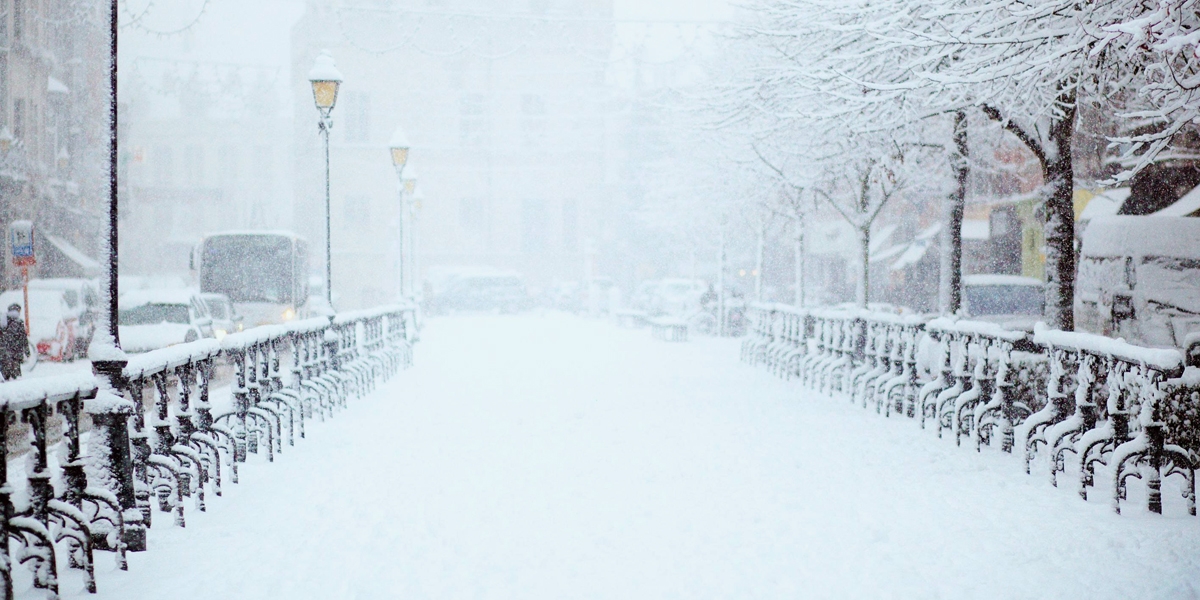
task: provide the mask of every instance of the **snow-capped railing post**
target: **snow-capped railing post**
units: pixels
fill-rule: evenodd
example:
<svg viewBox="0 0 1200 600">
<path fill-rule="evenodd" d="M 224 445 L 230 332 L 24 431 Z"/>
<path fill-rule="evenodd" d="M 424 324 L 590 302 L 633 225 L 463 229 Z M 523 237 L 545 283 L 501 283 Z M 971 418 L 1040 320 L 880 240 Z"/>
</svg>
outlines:
<svg viewBox="0 0 1200 600">
<path fill-rule="evenodd" d="M 85 408 L 91 419 L 92 425 L 89 441 L 89 460 L 93 471 L 104 484 L 103 491 L 111 493 L 117 505 L 116 514 L 123 521 L 111 541 L 105 536 L 96 536 L 94 542 L 99 549 L 115 549 L 119 547 L 131 551 L 146 551 L 146 527 L 137 504 L 134 472 L 129 431 L 129 418 L 133 413 L 133 404 L 110 393 L 104 402 L 85 403 Z"/>
</svg>

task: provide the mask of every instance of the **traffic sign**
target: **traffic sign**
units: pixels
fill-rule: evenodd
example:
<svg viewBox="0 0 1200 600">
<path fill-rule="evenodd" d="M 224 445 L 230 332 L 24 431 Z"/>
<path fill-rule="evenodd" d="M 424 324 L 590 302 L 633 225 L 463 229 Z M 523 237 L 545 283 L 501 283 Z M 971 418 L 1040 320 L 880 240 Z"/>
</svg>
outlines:
<svg viewBox="0 0 1200 600">
<path fill-rule="evenodd" d="M 36 259 L 34 245 L 34 227 L 32 222 L 27 220 L 21 220 L 10 223 L 9 234 L 12 252 L 12 261 L 15 266 L 26 267 L 36 264 Z"/>
</svg>

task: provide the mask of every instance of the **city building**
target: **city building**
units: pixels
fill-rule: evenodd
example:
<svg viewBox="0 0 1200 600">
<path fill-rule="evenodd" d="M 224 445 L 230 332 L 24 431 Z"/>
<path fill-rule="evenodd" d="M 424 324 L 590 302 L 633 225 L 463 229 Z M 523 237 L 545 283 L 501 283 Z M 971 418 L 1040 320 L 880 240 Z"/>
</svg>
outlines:
<svg viewBox="0 0 1200 600">
<path fill-rule="evenodd" d="M 395 299 L 398 294 L 399 183 L 385 148 L 395 129 L 402 126 L 413 146 L 411 157 L 420 170 L 417 184 L 425 198 L 418 208 L 421 269 L 454 266 L 489 266 L 522 272 L 534 286 L 587 277 L 589 243 L 601 228 L 603 208 L 610 195 L 606 70 L 612 39 L 612 0 L 560 2 L 548 0 L 507 0 L 480 4 L 467 1 L 360 3 L 309 0 L 306 13 L 293 30 L 293 94 L 296 134 L 296 227 L 320 248 L 324 238 L 324 167 L 312 91 L 304 77 L 320 51 L 329 49 L 345 77 L 333 115 L 331 162 L 333 286 L 337 309 L 367 306 Z"/>
</svg>

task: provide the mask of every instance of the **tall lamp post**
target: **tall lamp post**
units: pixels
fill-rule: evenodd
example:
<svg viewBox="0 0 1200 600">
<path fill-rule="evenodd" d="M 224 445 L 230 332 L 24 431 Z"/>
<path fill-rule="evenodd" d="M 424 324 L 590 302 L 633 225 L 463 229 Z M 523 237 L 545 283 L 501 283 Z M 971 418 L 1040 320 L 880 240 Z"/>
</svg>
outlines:
<svg viewBox="0 0 1200 600">
<path fill-rule="evenodd" d="M 330 165 L 330 131 L 333 124 L 330 114 L 335 104 L 342 79 L 342 75 L 336 67 L 334 59 L 327 50 L 323 50 L 317 57 L 308 77 L 312 87 L 315 105 L 320 113 L 319 130 L 323 138 L 324 146 L 325 170 L 326 278 L 325 284 L 326 298 L 329 308 L 333 310 L 331 274 L 332 267 L 331 250 Z"/>
<path fill-rule="evenodd" d="M 406 211 L 405 202 L 405 168 L 408 162 L 411 146 L 401 127 L 397 127 L 389 143 L 390 156 L 397 175 L 400 180 L 400 192 L 399 250 L 399 286 L 401 298 L 405 297 L 405 261 L 406 257 L 405 238 L 405 215 Z"/>
<path fill-rule="evenodd" d="M 417 171 L 411 163 L 401 179 L 402 189 L 402 195 L 401 216 L 404 226 L 402 241 L 404 249 L 404 286 L 401 293 L 407 296 L 413 296 L 413 279 L 416 273 L 413 269 L 414 261 L 414 247 L 412 243 L 414 232 L 412 218 L 412 207 L 417 191 Z"/>
</svg>

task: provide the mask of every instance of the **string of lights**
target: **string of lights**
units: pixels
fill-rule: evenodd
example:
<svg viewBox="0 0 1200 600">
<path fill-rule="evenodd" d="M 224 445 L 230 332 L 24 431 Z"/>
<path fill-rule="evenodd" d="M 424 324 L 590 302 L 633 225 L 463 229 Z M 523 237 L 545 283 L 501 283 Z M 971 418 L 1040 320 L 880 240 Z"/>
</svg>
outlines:
<svg viewBox="0 0 1200 600">
<path fill-rule="evenodd" d="M 203 0 L 196 14 L 182 26 L 166 30 L 158 29 L 145 24 L 149 17 L 154 14 L 157 4 L 152 0 L 148 0 L 139 12 L 130 9 L 130 4 L 127 0 L 120 3 L 121 14 L 125 17 L 120 25 L 120 29 L 132 29 L 161 38 L 177 36 L 189 31 L 199 24 L 205 15 L 211 3 L 211 0 Z"/>
</svg>

